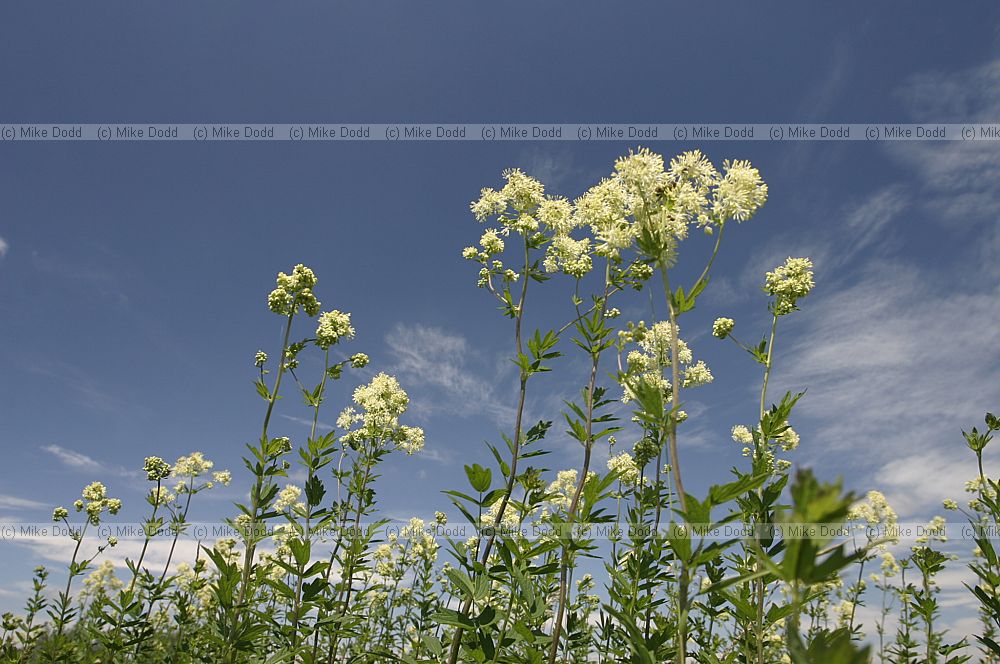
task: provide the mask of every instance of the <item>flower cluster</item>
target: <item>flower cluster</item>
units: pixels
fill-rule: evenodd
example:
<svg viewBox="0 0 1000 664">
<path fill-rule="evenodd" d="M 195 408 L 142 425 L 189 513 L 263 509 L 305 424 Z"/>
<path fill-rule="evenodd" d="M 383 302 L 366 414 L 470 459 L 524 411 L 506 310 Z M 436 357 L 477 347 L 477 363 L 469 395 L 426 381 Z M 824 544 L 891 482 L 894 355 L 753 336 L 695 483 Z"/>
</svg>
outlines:
<svg viewBox="0 0 1000 664">
<path fill-rule="evenodd" d="M 292 509 L 296 511 L 304 509 L 304 504 L 299 502 L 302 492 L 301 488 L 293 484 L 287 484 L 279 493 L 275 505 L 275 509 L 283 512 Z"/>
<path fill-rule="evenodd" d="M 171 472 L 171 468 L 169 464 L 165 462 L 162 458 L 155 456 L 145 457 L 143 470 L 146 474 L 149 481 L 159 481 L 169 476 Z"/>
<path fill-rule="evenodd" d="M 608 469 L 617 473 L 619 481 L 624 485 L 629 486 L 636 486 L 640 483 L 641 473 L 640 469 L 636 464 L 631 454 L 627 452 L 622 452 L 617 455 L 610 457 L 607 463 Z"/>
<path fill-rule="evenodd" d="M 673 327 L 669 321 L 661 321 L 647 329 L 642 322 L 622 338 L 637 341 L 639 349 L 630 351 L 626 356 L 627 375 L 630 379 L 644 382 L 661 390 L 667 398 L 673 388 L 664 375 L 664 369 L 671 366 Z M 710 369 L 703 361 L 693 362 L 693 354 L 687 343 L 678 337 L 677 342 L 677 357 L 683 387 L 696 387 L 711 383 L 713 379 Z M 627 387 L 622 401 L 627 402 L 632 399 L 631 388 Z"/>
<path fill-rule="evenodd" d="M 336 423 L 338 427 L 347 431 L 342 440 L 350 444 L 357 444 L 364 441 L 391 442 L 408 454 L 413 454 L 424 447 L 424 433 L 421 428 L 400 425 L 398 419 L 406 410 L 409 404 L 409 397 L 399 384 L 396 378 L 380 372 L 366 385 L 359 386 L 354 392 L 354 403 L 361 408 L 360 414 L 352 407 L 346 408 L 339 416 Z"/>
<path fill-rule="evenodd" d="M 746 445 L 749 445 L 753 443 L 753 437 L 749 428 L 744 425 L 735 425 L 731 431 L 732 438 L 735 442 Z"/>
<path fill-rule="evenodd" d="M 546 491 L 550 503 L 555 507 L 559 509 L 568 509 L 570 505 L 577 488 L 578 476 L 578 471 L 575 469 L 558 471 L 556 480 L 550 483 Z M 592 471 L 587 474 L 587 483 L 597 478 L 597 474 Z"/>
<path fill-rule="evenodd" d="M 567 234 L 558 234 L 553 239 L 547 251 L 543 264 L 544 269 L 548 272 L 560 271 L 575 278 L 583 278 L 592 268 L 592 258 L 590 254 L 590 238 L 575 240 Z"/>
<path fill-rule="evenodd" d="M 343 338 L 350 339 L 354 337 L 355 333 L 350 321 L 351 314 L 333 310 L 320 315 L 316 332 L 316 342 L 319 347 L 325 350 Z"/>
<path fill-rule="evenodd" d="M 99 525 L 101 514 L 105 511 L 112 515 L 118 514 L 123 502 L 116 498 L 108 498 L 106 487 L 100 482 L 93 482 L 82 489 L 82 499 L 75 500 L 74 507 L 77 512 L 85 511 L 89 522 L 94 525 Z M 69 511 L 61 507 L 54 510 L 53 519 L 57 521 L 66 519 Z"/>
<path fill-rule="evenodd" d="M 713 322 L 712 335 L 720 339 L 725 339 L 732 333 L 735 324 L 734 320 L 730 318 L 720 317 Z"/>
<path fill-rule="evenodd" d="M 159 507 L 168 505 L 176 500 L 176 495 L 163 486 L 160 486 L 150 490 L 147 496 L 147 502 L 154 507 Z"/>
<path fill-rule="evenodd" d="M 409 545 L 409 551 L 418 559 L 430 561 L 436 560 L 439 545 L 432 533 L 427 529 L 424 521 L 418 518 L 414 517 L 409 520 L 407 526 L 402 530 L 402 535 L 410 540 Z"/>
<path fill-rule="evenodd" d="M 283 272 L 279 272 L 276 281 L 276 288 L 268 295 L 268 305 L 270 310 L 275 313 L 287 316 L 292 315 L 301 308 L 309 316 L 316 316 L 319 312 L 320 304 L 313 293 L 317 280 L 312 270 L 299 263 L 294 267 L 291 275 L 287 275 Z"/>
<path fill-rule="evenodd" d="M 204 489 L 210 489 L 217 483 L 226 486 L 230 484 L 232 477 L 228 470 L 211 472 L 212 479 L 196 486 L 195 480 L 210 473 L 214 466 L 214 462 L 205 458 L 202 452 L 194 452 L 189 455 L 181 456 L 174 465 L 171 475 L 178 480 L 173 490 L 178 494 L 189 493 L 196 493 Z"/>
<path fill-rule="evenodd" d="M 495 215 L 508 232 L 512 230 L 519 233 L 526 234 L 537 231 L 539 223 L 537 215 L 537 209 L 544 199 L 544 187 L 541 182 L 527 175 L 518 169 L 509 169 L 502 174 L 507 184 L 499 191 L 487 187 L 482 190 L 479 200 L 472 203 L 470 207 L 476 219 L 481 222 Z"/>
<path fill-rule="evenodd" d="M 712 206 L 716 219 L 733 219 L 739 223 L 750 218 L 767 200 L 768 188 L 761 178 L 758 170 L 745 160 L 727 161 L 722 165 L 725 173 L 717 186 Z"/>
<path fill-rule="evenodd" d="M 886 535 L 881 538 L 881 542 L 877 545 L 876 550 L 886 551 L 885 543 L 898 541 L 898 535 L 893 535 L 898 519 L 897 514 L 888 502 L 883 493 L 872 489 L 866 494 L 866 498 L 852 506 L 848 514 L 848 520 L 864 522 L 868 527 L 867 531 L 869 540 L 873 541 L 873 534 L 882 532 Z"/>
<path fill-rule="evenodd" d="M 784 264 L 767 273 L 764 290 L 767 294 L 776 297 L 773 306 L 773 312 L 779 316 L 785 315 L 797 309 L 796 304 L 799 299 L 808 295 L 814 286 L 812 263 L 809 258 L 795 258 L 789 257 Z"/>
</svg>

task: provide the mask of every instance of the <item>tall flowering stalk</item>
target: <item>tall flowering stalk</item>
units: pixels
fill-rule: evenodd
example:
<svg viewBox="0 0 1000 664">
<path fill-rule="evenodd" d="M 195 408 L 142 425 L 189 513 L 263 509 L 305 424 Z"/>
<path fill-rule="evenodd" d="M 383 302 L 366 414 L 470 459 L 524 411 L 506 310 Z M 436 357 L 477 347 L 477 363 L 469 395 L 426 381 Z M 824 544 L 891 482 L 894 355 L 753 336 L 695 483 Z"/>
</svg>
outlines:
<svg viewBox="0 0 1000 664">
<path fill-rule="evenodd" d="M 515 168 L 504 173 L 506 184 L 500 191 L 484 188 L 479 199 L 471 204 L 472 212 L 478 221 L 483 222 L 493 219 L 500 225 L 497 229 L 487 228 L 480 240 L 480 248 L 468 247 L 463 251 L 463 258 L 480 264 L 478 286 L 485 289 L 500 302 L 505 315 L 513 320 L 515 361 L 519 369 L 515 418 L 512 435 L 509 440 L 510 456 L 505 486 L 499 496 L 495 513 L 495 523 L 502 524 L 518 477 L 518 467 L 524 442 L 523 421 L 528 381 L 535 374 L 549 370 L 543 363 L 557 355 L 552 349 L 559 339 L 552 331 L 543 336 L 536 332 L 529 345 L 530 356 L 525 353 L 525 340 L 522 331 L 529 281 L 545 281 L 546 276 L 532 256 L 551 239 L 547 233 L 558 233 L 570 223 L 570 207 L 564 199 L 546 198 L 543 184 Z M 520 273 L 508 268 L 498 257 L 505 249 L 503 237 L 519 235 L 522 261 Z M 460 623 L 454 631 L 447 658 L 449 664 L 457 663 L 464 629 Z M 496 530 L 487 537 L 477 561 L 483 565 L 488 561 L 498 534 Z M 564 262 L 587 261 L 573 245 L 556 259 Z M 465 597 L 458 612 L 464 619 L 472 608 L 473 597 Z"/>
<path fill-rule="evenodd" d="M 646 150 L 640 150 L 616 162 L 616 177 L 624 191 L 625 211 L 634 221 L 632 228 L 638 253 L 659 271 L 667 304 L 669 328 L 669 409 L 663 409 L 647 390 L 643 400 L 647 415 L 659 420 L 660 440 L 666 439 L 680 511 L 685 521 L 690 519 L 679 454 L 677 428 L 685 416 L 681 410 L 681 391 L 683 387 L 678 319 L 684 313 L 694 308 L 697 298 L 707 286 L 727 222 L 741 222 L 751 218 L 767 199 L 767 186 L 761 179 L 758 171 L 745 161 L 725 162 L 723 175 L 697 150 L 674 158 L 666 169 L 662 157 Z M 699 277 L 687 291 L 682 287 L 673 290 L 669 273 L 677 261 L 679 245 L 687 236 L 691 225 L 717 236 L 712 252 Z M 681 556 L 677 594 L 677 615 L 675 643 L 675 661 L 681 664 L 686 661 L 688 594 L 693 571 Z M 657 505 L 654 533 L 659 531 L 660 509 Z M 661 466 L 657 463 L 656 486 L 660 486 Z M 661 413 L 649 413 L 650 406 Z"/>
<path fill-rule="evenodd" d="M 92 557 L 78 561 L 82 544 L 89 526 L 99 527 L 104 512 L 114 515 L 120 511 L 123 502 L 119 499 L 108 497 L 107 490 L 103 483 L 94 481 L 82 489 L 81 498 L 74 501 L 74 507 L 77 512 L 85 512 L 86 518 L 81 527 L 72 526 L 69 521 L 69 510 L 64 507 L 57 507 L 53 512 L 53 521 L 65 524 L 69 537 L 76 543 L 69 566 L 65 588 L 57 597 L 55 603 L 47 611 L 53 623 L 54 633 L 47 645 L 47 656 L 54 661 L 59 655 L 64 642 L 64 632 L 68 623 L 76 616 L 71 593 L 72 583 L 75 578 L 83 574 L 91 563 L 108 547 L 115 547 L 118 540 L 114 537 L 108 537 L 105 544 L 100 545 Z"/>
<path fill-rule="evenodd" d="M 245 544 L 244 556 L 236 600 L 229 617 L 228 642 L 233 644 L 239 641 L 242 629 L 241 619 L 249 594 L 257 545 L 264 537 L 261 526 L 273 514 L 270 509 L 278 488 L 272 477 L 285 473 L 285 466 L 278 460 L 291 449 L 287 438 L 270 438 L 268 430 L 274 407 L 279 397 L 282 379 L 287 369 L 294 368 L 295 356 L 300 348 L 289 344 L 294 317 L 301 311 L 311 318 L 319 314 L 320 304 L 313 292 L 317 280 L 312 270 L 300 264 L 294 267 L 291 275 L 280 272 L 276 280 L 276 287 L 268 297 L 268 306 L 272 312 L 286 319 L 278 368 L 273 385 L 269 390 L 262 378 L 257 384 L 258 392 L 267 403 L 258 447 L 248 446 L 252 453 L 253 459 L 243 458 L 246 465 L 253 472 L 255 479 L 250 495 L 250 507 L 240 505 Z M 235 650 L 229 645 L 229 661 L 235 661 Z"/>
</svg>

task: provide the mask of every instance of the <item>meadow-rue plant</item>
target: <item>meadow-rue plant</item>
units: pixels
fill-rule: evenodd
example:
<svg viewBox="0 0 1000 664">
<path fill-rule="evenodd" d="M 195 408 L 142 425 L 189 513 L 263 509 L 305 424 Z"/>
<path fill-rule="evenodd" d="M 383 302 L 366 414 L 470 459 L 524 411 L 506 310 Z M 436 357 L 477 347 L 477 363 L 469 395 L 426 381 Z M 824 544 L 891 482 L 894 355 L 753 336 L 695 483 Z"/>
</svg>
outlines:
<svg viewBox="0 0 1000 664">
<path fill-rule="evenodd" d="M 482 453 L 469 449 L 460 484 L 444 492 L 452 508 L 389 520 L 378 502 L 385 463 L 408 464 L 427 444 L 425 430 L 410 420 L 411 397 L 396 377 L 371 366 L 369 355 L 348 348 L 357 335 L 350 312 L 321 309 L 317 273 L 302 264 L 278 274 L 265 306 L 283 321 L 280 345 L 254 354 L 251 378 L 264 411 L 240 472 L 221 470 L 198 450 L 170 462 L 147 455 L 135 477 L 146 484 L 140 548 L 127 547 L 123 566 L 97 557 L 120 542 L 101 526 L 124 507 L 99 480 L 86 486 L 70 507 L 56 506 L 51 515 L 73 544 L 65 588 L 51 594 L 48 569 L 36 569 L 23 615 L 3 614 L 0 661 L 17 662 L 448 662 L 659 662 L 770 663 L 962 662 L 978 648 L 983 661 L 1000 662 L 1000 563 L 991 537 L 1000 522 L 1000 484 L 986 473 L 984 453 L 1000 423 L 988 413 L 984 427 L 962 433 L 977 462 L 961 501 L 947 498 L 942 507 L 967 519 L 976 537 L 970 589 L 982 622 L 974 644 L 950 641 L 942 626 L 941 575 L 953 562 L 943 518 L 935 517 L 905 544 L 894 532 L 900 520 L 884 495 L 873 488 L 861 498 L 793 463 L 811 440 L 795 409 L 803 393 L 769 394 L 781 319 L 803 308 L 816 282 L 810 258 L 792 257 L 764 274 L 759 308 L 769 324 L 753 344 L 738 339 L 733 318 L 715 317 L 710 334 L 745 351 L 760 368 L 759 391 L 738 424 L 720 420 L 711 407 L 693 408 L 687 391 L 729 380 L 697 356 L 706 350 L 695 325 L 679 322 L 704 301 L 724 240 L 765 206 L 769 190 L 757 168 L 742 159 L 714 163 L 698 150 L 667 158 L 641 147 L 617 159 L 607 174 L 574 199 L 554 194 L 524 170 L 508 169 L 469 206 L 480 225 L 459 255 L 472 264 L 471 279 L 499 309 L 511 336 L 506 348 L 516 370 L 509 417 Z M 710 443 L 737 462 L 700 492 L 684 485 L 685 458 L 692 431 L 708 432 L 712 421 L 723 435 Z M 195 496 L 229 486 L 237 497 L 223 537 L 199 531 L 191 517 Z M 573 377 L 580 390 L 551 413 L 537 377 L 555 370 Z M 304 409 L 305 430 L 294 438 L 279 430 L 278 409 Z M 546 462 L 554 425 L 570 444 L 556 471 Z M 180 538 L 197 540 L 194 557 L 181 555 Z M 169 542 L 165 557 L 150 553 L 158 541 Z M 336 381 L 361 370 L 345 392 Z"/>
</svg>

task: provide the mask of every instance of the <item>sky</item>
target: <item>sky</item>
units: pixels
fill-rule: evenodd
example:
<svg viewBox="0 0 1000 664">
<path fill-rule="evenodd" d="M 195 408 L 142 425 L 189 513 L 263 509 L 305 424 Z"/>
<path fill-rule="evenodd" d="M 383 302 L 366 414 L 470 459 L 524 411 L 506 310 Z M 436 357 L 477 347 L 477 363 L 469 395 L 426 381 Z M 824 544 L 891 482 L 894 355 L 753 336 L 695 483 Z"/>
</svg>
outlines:
<svg viewBox="0 0 1000 664">
<path fill-rule="evenodd" d="M 502 170 L 516 166 L 544 181 L 549 192 L 574 198 L 604 177 L 635 142 L 498 143 L 0 143 L 0 449 L 0 521 L 42 521 L 94 479 L 125 500 L 124 519 L 139 519 L 145 482 L 138 472 L 147 454 L 171 459 L 198 449 L 235 475 L 234 484 L 201 497 L 194 518 L 228 517 L 248 484 L 239 456 L 259 432 L 263 405 L 252 387 L 254 351 L 278 352 L 282 322 L 265 307 L 276 273 L 301 262 L 316 270 L 323 307 L 351 312 L 358 337 L 342 350 L 370 354 L 371 366 L 337 383 L 321 420 L 333 422 L 355 386 L 380 370 L 395 374 L 413 399 L 408 422 L 426 428 L 427 448 L 413 458 L 389 458 L 377 488 L 386 517 L 424 516 L 450 505 L 440 491 L 464 486 L 463 464 L 491 460 L 484 443 L 510 430 L 517 389 L 510 359 L 511 330 L 459 253 L 482 232 L 467 208 L 483 186 L 500 186 Z M 8 7 L 0 27 L 0 123 L 461 122 L 995 122 L 1000 114 L 1000 10 L 992 3 L 970 3 L 961 13 L 933 5 L 653 3 L 506 3 L 501 7 L 439 0 L 433 3 L 346 3 L 178 2 L 162 6 L 29 3 Z M 713 160 L 750 159 L 770 186 L 770 202 L 724 242 L 713 282 L 681 329 L 716 382 L 691 394 L 681 450 L 689 490 L 703 491 L 742 459 L 728 429 L 754 418 L 761 371 L 742 352 L 709 336 L 714 317 L 731 316 L 746 339 L 759 339 L 768 323 L 763 275 L 790 255 L 812 257 L 817 288 L 780 330 L 772 394 L 808 389 L 793 422 L 803 441 L 792 460 L 858 492 L 880 488 L 905 520 L 926 521 L 976 473 L 960 433 L 1000 406 L 1000 152 L 994 143 L 683 142 L 660 140 L 643 144 L 667 157 L 698 147 Z M 586 380 L 584 361 L 568 342 L 552 376 L 541 379 L 527 406 L 531 418 L 554 420 L 549 469 L 578 466 L 581 454 L 562 432 L 560 408 Z M 0 543 L 0 608 L 20 606 L 36 563 L 65 564 L 64 547 L 23 541 Z M 570 284 L 556 279 L 538 291 L 528 328 L 558 325 L 567 320 Z M 303 442 L 308 411 L 292 397 L 281 404 L 273 431 Z M 703 263 L 709 241 L 698 237 L 686 246 L 678 271 L 688 275 Z M 645 292 L 618 303 L 626 318 L 653 320 Z"/>
</svg>

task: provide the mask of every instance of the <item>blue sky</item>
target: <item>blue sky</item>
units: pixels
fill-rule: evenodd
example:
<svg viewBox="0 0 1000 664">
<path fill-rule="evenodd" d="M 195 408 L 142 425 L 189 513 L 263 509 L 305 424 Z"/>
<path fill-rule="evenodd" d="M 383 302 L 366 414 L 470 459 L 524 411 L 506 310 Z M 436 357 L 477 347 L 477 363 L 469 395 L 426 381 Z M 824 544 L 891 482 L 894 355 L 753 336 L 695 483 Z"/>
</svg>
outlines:
<svg viewBox="0 0 1000 664">
<path fill-rule="evenodd" d="M 142 483 L 134 475 L 146 454 L 174 457 L 198 449 L 237 475 L 234 486 L 202 501 L 196 517 L 226 516 L 246 483 L 239 454 L 258 433 L 262 405 L 251 386 L 255 350 L 277 351 L 280 321 L 265 308 L 275 273 L 302 261 L 317 271 L 323 306 L 352 312 L 358 338 L 344 349 L 369 353 L 373 370 L 395 372 L 413 399 L 413 422 L 427 429 L 427 453 L 389 461 L 378 489 L 388 516 L 426 515 L 448 504 L 439 491 L 463 484 L 461 464 L 489 459 L 482 442 L 507 429 L 516 393 L 507 357 L 511 331 L 458 253 L 480 235 L 467 203 L 514 165 L 544 180 L 550 192 L 575 197 L 607 172 L 632 143 L 435 143 L 73 144 L 64 142 L 0 144 L 0 358 L 5 368 L 0 385 L 0 520 L 41 520 L 96 478 L 126 500 L 125 518 L 138 518 Z M 1000 108 L 1000 11 L 991 3 L 972 3 L 959 13 L 943 7 L 728 5 L 509 3 L 495 9 L 443 1 L 432 3 L 305 3 L 284 7 L 252 2 L 172 3 L 169 8 L 51 3 L 10 6 L 0 27 L 0 122 L 996 122 Z M 744 355 L 707 335 L 715 316 L 731 315 L 747 338 L 761 335 L 767 322 L 760 286 L 765 272 L 791 254 L 813 257 L 818 287 L 781 332 L 774 390 L 810 388 L 795 422 L 803 441 L 795 459 L 860 491 L 881 487 L 905 519 L 925 520 L 975 472 L 959 433 L 998 406 L 1000 354 L 1000 151 L 990 143 L 690 143 L 658 141 L 647 146 L 668 156 L 698 146 L 715 161 L 746 157 L 759 167 L 771 190 L 768 205 L 724 244 L 715 282 L 682 327 L 717 379 L 697 393 L 683 457 L 689 484 L 702 489 L 741 458 L 727 431 L 753 417 L 760 374 Z M 61 552 L 0 546 L 0 606 L 19 605 L 37 554 L 61 561 Z M 569 345 L 556 377 L 539 381 L 530 414 L 559 422 L 558 403 L 586 378 Z M 569 284 L 561 281 L 539 292 L 531 328 L 564 321 Z M 301 443 L 306 412 L 287 399 L 276 427 Z M 553 436 L 551 468 L 577 466 L 579 454 L 561 434 Z M 341 382 L 323 418 L 332 422 L 356 382 Z M 680 270 L 693 269 L 708 249 L 703 238 L 692 241 Z M 618 305 L 628 317 L 651 319 L 642 295 Z"/>
</svg>

